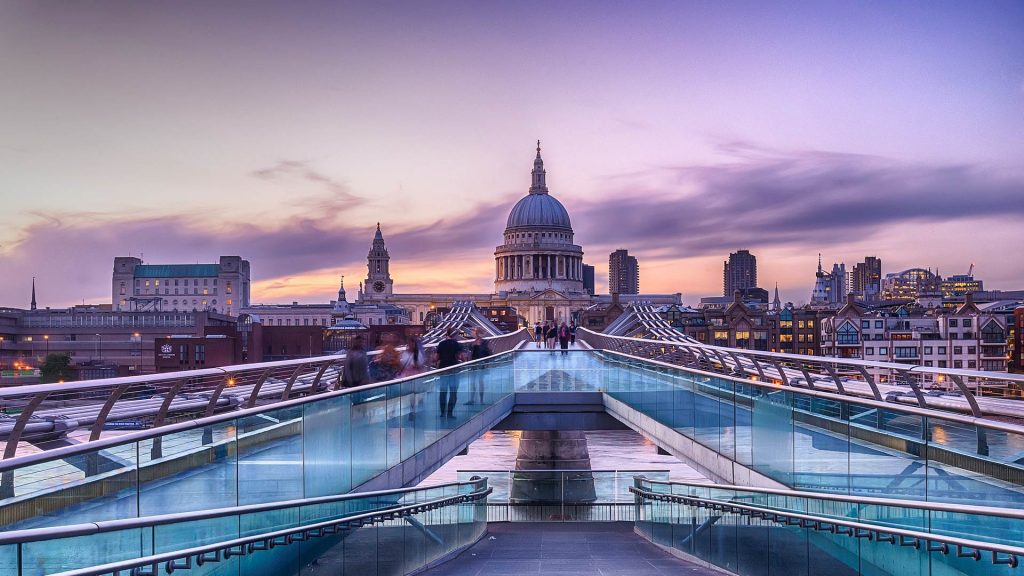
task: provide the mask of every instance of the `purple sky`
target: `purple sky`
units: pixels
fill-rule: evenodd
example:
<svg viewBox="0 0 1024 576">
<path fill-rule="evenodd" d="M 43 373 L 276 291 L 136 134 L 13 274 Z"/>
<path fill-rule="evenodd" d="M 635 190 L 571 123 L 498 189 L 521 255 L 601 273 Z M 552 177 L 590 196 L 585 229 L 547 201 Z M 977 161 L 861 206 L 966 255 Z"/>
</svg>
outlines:
<svg viewBox="0 0 1024 576">
<path fill-rule="evenodd" d="M 770 289 L 778 282 L 786 300 L 807 301 L 819 250 L 828 264 L 879 255 L 886 273 L 918 265 L 963 274 L 972 261 L 988 288 L 1024 288 L 1024 261 L 1019 256 L 1024 197 L 1024 2 L 607 3 L 603 2 L 369 2 L 354 6 L 328 2 L 53 2 L 33 0 L 0 4 L 0 199 L 0 305 L 27 306 L 30 279 L 37 275 L 41 306 L 108 301 L 112 257 L 142 252 L 149 263 L 211 261 L 221 254 L 241 254 L 253 263 L 255 301 L 326 301 L 337 290 L 337 274 L 361 278 L 374 222 L 384 224 L 398 290 L 485 291 L 492 285 L 493 257 L 509 208 L 528 189 L 534 139 L 542 138 L 551 191 L 569 210 L 580 242 L 603 283 L 608 251 L 625 247 L 640 258 L 642 291 L 683 292 L 686 302 L 721 291 L 721 261 L 741 247 L 758 255 L 760 285 Z"/>
</svg>

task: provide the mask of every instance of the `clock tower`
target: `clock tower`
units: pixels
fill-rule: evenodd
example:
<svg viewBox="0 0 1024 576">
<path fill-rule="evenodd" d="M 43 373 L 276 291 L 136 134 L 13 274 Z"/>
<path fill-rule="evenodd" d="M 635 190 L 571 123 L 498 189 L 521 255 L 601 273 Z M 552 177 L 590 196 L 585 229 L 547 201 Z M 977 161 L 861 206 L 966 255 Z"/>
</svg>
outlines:
<svg viewBox="0 0 1024 576">
<path fill-rule="evenodd" d="M 363 295 L 364 300 L 382 300 L 393 294 L 393 282 L 389 270 L 389 255 L 385 246 L 379 223 L 378 222 L 372 246 L 368 254 L 368 275 L 365 281 Z"/>
</svg>

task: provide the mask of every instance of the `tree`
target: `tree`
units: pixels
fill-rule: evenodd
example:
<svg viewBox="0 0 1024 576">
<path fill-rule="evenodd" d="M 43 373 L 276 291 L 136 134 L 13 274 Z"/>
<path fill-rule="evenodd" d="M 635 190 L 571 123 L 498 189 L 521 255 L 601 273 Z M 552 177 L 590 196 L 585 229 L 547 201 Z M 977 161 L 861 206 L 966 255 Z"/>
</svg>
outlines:
<svg viewBox="0 0 1024 576">
<path fill-rule="evenodd" d="M 73 373 L 70 367 L 71 360 L 69 355 L 65 353 L 52 353 L 47 356 L 44 363 L 40 369 L 40 379 L 42 383 L 52 383 L 62 381 L 68 381 L 73 379 Z"/>
</svg>

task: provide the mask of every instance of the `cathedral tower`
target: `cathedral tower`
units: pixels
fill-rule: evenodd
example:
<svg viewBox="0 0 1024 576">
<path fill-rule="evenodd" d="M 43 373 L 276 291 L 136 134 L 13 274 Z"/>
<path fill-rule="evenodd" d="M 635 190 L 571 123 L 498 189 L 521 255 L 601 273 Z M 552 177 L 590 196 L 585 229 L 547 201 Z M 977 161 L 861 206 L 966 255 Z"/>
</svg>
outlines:
<svg viewBox="0 0 1024 576">
<path fill-rule="evenodd" d="M 390 258 L 384 242 L 379 223 L 368 255 L 368 275 L 364 284 L 363 299 L 368 300 L 382 300 L 393 294 L 393 282 L 389 270 L 389 262 Z"/>
</svg>

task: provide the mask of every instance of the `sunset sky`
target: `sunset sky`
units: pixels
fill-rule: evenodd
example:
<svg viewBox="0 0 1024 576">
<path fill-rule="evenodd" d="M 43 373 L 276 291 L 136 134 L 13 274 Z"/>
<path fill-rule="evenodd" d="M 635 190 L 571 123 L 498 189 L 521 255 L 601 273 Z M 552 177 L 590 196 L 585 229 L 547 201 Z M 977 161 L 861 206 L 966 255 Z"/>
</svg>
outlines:
<svg viewBox="0 0 1024 576">
<path fill-rule="evenodd" d="M 113 256 L 143 254 L 147 263 L 212 262 L 221 254 L 238 254 L 252 262 L 254 302 L 324 302 L 335 296 L 340 273 L 351 290 L 362 276 L 375 222 L 381 222 L 392 260 L 395 291 L 487 291 L 493 287 L 493 254 L 512 204 L 527 192 L 536 139 L 542 140 L 550 190 L 569 210 L 577 238 L 603 289 L 609 251 L 624 247 L 640 259 L 642 292 L 682 292 L 686 303 L 721 293 L 722 262 L 731 250 L 750 249 L 757 257 L 761 287 L 780 286 L 784 300 L 807 302 L 819 251 L 827 264 L 878 255 L 885 274 L 916 266 L 938 268 L 941 274 L 965 273 L 971 262 L 990 290 L 1024 288 L 1024 2 L 530 2 L 174 2 L 5 0 L 0 7 L 0 306 L 28 307 L 31 277 L 36 276 L 41 307 L 108 302 Z"/>
</svg>

